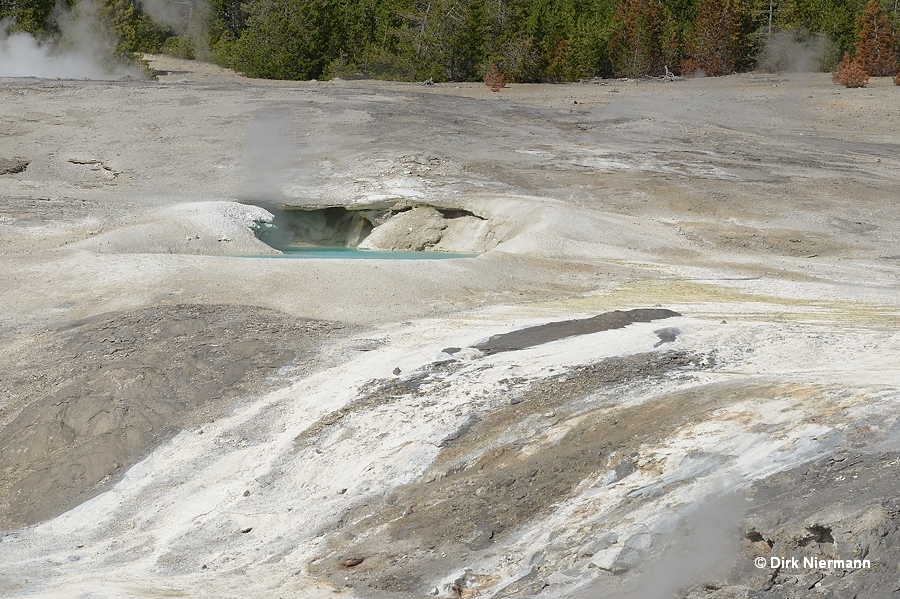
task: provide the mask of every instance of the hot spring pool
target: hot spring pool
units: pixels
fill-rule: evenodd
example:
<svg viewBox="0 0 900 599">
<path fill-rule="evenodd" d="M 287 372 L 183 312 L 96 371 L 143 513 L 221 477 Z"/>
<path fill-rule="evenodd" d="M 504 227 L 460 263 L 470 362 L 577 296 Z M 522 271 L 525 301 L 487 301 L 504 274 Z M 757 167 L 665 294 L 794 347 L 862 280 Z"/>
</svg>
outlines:
<svg viewBox="0 0 900 599">
<path fill-rule="evenodd" d="M 429 260 L 473 258 L 475 254 L 466 254 L 439 252 L 411 251 L 387 251 L 367 250 L 350 247 L 328 247 L 304 246 L 302 247 L 277 247 L 283 254 L 273 255 L 242 256 L 252 258 L 279 259 L 349 259 L 356 260 L 360 259 L 377 260 Z"/>
</svg>

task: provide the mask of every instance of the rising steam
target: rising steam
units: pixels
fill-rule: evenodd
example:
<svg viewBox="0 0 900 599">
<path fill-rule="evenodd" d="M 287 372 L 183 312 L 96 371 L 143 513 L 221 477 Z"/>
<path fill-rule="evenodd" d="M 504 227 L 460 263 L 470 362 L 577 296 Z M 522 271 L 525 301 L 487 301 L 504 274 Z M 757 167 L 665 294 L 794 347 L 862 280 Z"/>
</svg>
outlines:
<svg viewBox="0 0 900 599">
<path fill-rule="evenodd" d="M 94 0 L 79 0 L 73 9 L 68 9 L 60 2 L 52 18 L 61 33 L 58 40 L 40 40 L 25 32 L 10 31 L 14 24 L 10 19 L 0 21 L 0 77 L 29 77 L 83 79 L 118 79 L 126 76 L 141 77 L 138 67 L 124 65 L 115 58 L 116 37 L 101 23 Z M 144 0 L 138 4 L 140 9 L 158 23 L 181 35 L 187 35 L 202 57 L 205 46 L 205 20 L 209 11 L 204 0 Z"/>
<path fill-rule="evenodd" d="M 70 12 L 61 4 L 54 16 L 61 33 L 59 40 L 42 42 L 26 32 L 9 32 L 13 23 L 8 20 L 0 21 L 0 76 L 83 79 L 115 79 L 127 76 L 138 77 L 139 69 L 124 66 L 114 59 L 116 40 L 99 22 L 96 5 L 90 0 L 81 0 Z"/>
<path fill-rule="evenodd" d="M 679 591 L 693 581 L 700 581 L 724 568 L 737 552 L 737 528 L 743 513 L 739 498 L 732 496 L 721 498 L 699 503 L 685 515 L 680 524 L 679 533 L 670 535 L 666 540 L 667 549 L 642 572 L 637 581 L 637 587 L 622 596 L 637 599 L 665 599 L 679 596 Z"/>
<path fill-rule="evenodd" d="M 287 132 L 291 131 L 292 127 L 287 119 L 278 114 L 261 114 L 256 117 L 248 128 L 244 146 L 244 161 L 245 169 L 238 193 L 241 197 L 263 201 L 275 201 L 284 195 L 283 187 L 290 181 L 289 174 L 300 159 L 297 148 L 292 142 Z"/>
<path fill-rule="evenodd" d="M 792 72 L 812 72 L 832 69 L 839 57 L 839 53 L 835 44 L 826 34 L 819 34 L 799 35 L 789 32 L 777 32 L 768 36 L 759 55 L 758 62 L 760 68 L 767 71 Z"/>
<path fill-rule="evenodd" d="M 167 26 L 179 34 L 183 34 L 186 30 L 193 12 L 193 3 L 179 0 L 142 0 L 139 4 L 141 10 L 157 23 Z"/>
</svg>

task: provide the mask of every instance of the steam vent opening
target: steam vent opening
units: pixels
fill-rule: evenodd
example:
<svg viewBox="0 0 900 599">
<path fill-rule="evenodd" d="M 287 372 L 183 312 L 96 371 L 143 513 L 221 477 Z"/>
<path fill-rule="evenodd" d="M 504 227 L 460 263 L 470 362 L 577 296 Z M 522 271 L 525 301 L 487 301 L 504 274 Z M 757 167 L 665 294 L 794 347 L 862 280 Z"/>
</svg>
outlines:
<svg viewBox="0 0 900 599">
<path fill-rule="evenodd" d="M 390 206 L 308 208 L 261 202 L 251 202 L 273 214 L 273 222 L 260 224 L 255 232 L 258 239 L 283 253 L 281 257 L 304 258 L 355 258 L 432 259 L 470 257 L 476 254 L 466 250 L 461 251 L 454 241 L 456 230 L 475 223 L 479 229 L 486 219 L 465 210 L 436 208 L 432 206 L 398 204 Z"/>
<path fill-rule="evenodd" d="M 372 231 L 375 225 L 360 211 L 354 211 L 339 207 L 332 207 L 320 209 L 289 209 L 278 207 L 262 206 L 275 216 L 270 226 L 261 227 L 257 232 L 257 237 L 266 244 L 283 252 L 300 251 L 305 249 L 326 248 L 356 248 Z"/>
</svg>

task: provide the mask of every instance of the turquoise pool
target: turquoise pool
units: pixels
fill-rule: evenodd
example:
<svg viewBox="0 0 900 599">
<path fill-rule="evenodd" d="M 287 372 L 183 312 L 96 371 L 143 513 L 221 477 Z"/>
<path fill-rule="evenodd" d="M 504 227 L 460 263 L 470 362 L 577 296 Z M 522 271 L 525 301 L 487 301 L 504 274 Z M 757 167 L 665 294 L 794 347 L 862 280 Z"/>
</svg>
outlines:
<svg viewBox="0 0 900 599">
<path fill-rule="evenodd" d="M 431 260 L 471 258 L 476 255 L 470 254 L 448 253 L 444 252 L 406 251 L 383 251 L 359 249 L 350 247 L 332 247 L 303 246 L 299 247 L 277 247 L 284 254 L 278 255 L 244 256 L 245 257 L 273 259 L 351 259 L 356 260 L 360 259 L 391 260 Z"/>
</svg>

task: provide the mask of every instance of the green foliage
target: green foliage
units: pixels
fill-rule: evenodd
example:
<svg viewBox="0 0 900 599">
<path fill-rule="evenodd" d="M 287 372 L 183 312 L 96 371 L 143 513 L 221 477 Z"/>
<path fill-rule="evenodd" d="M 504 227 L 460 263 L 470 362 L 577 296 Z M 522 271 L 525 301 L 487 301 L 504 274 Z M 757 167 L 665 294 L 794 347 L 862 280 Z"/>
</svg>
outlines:
<svg viewBox="0 0 900 599">
<path fill-rule="evenodd" d="M 295 79 L 365 76 L 379 78 L 446 81 L 480 80 L 492 64 L 497 66 L 509 82 L 567 81 L 598 76 L 655 76 L 670 71 L 701 69 L 708 74 L 723 74 L 755 67 L 758 55 L 769 68 L 793 62 L 794 47 L 816 57 L 815 64 L 835 65 L 842 53 L 856 48 L 868 0 L 206 0 L 192 0 L 191 22 L 177 31 L 155 23 L 141 11 L 139 0 L 94 0 L 104 23 L 118 37 L 118 52 L 166 52 L 176 56 L 209 59 L 256 77 Z M 0 16 L 15 19 L 14 28 L 42 35 L 54 35 L 54 0 L 0 0 Z M 880 45 L 874 54 L 883 55 L 887 51 Z"/>
<path fill-rule="evenodd" d="M 821 33 L 826 35 L 836 43 L 840 53 L 848 52 L 853 49 L 856 42 L 857 20 L 865 6 L 866 0 L 779 0 L 774 18 L 774 26 L 776 30 L 783 30 L 810 34 Z"/>
<path fill-rule="evenodd" d="M 96 0 L 99 19 L 118 40 L 116 50 L 121 53 L 143 52 L 154 53 L 159 51 L 166 36 L 167 32 L 165 28 L 153 22 L 149 17 L 138 10 L 132 0 Z"/>
<path fill-rule="evenodd" d="M 56 0 L 0 0 L 0 21 L 9 19 L 11 23 L 10 31 L 24 31 L 40 37 L 44 34 L 53 32 L 53 25 L 51 17 L 56 5 Z"/>
<path fill-rule="evenodd" d="M 209 28 L 213 44 L 217 42 L 222 38 L 231 39 L 237 39 L 243 29 L 247 15 L 244 9 L 244 3 L 240 0 L 209 0 L 210 18 Z"/>
<path fill-rule="evenodd" d="M 293 0 L 252 0 L 248 6 L 248 16 L 246 27 L 231 49 L 232 66 L 249 76 L 278 79 L 306 79 L 322 77 L 328 65 L 339 55 L 343 34 L 341 18 L 342 8 L 340 0 L 312 0 L 301 2 Z"/>
<path fill-rule="evenodd" d="M 190 38 L 186 35 L 180 36 L 173 36 L 166 39 L 162 45 L 161 51 L 166 54 L 179 58 L 194 60 L 196 57 L 194 46 Z"/>
</svg>

